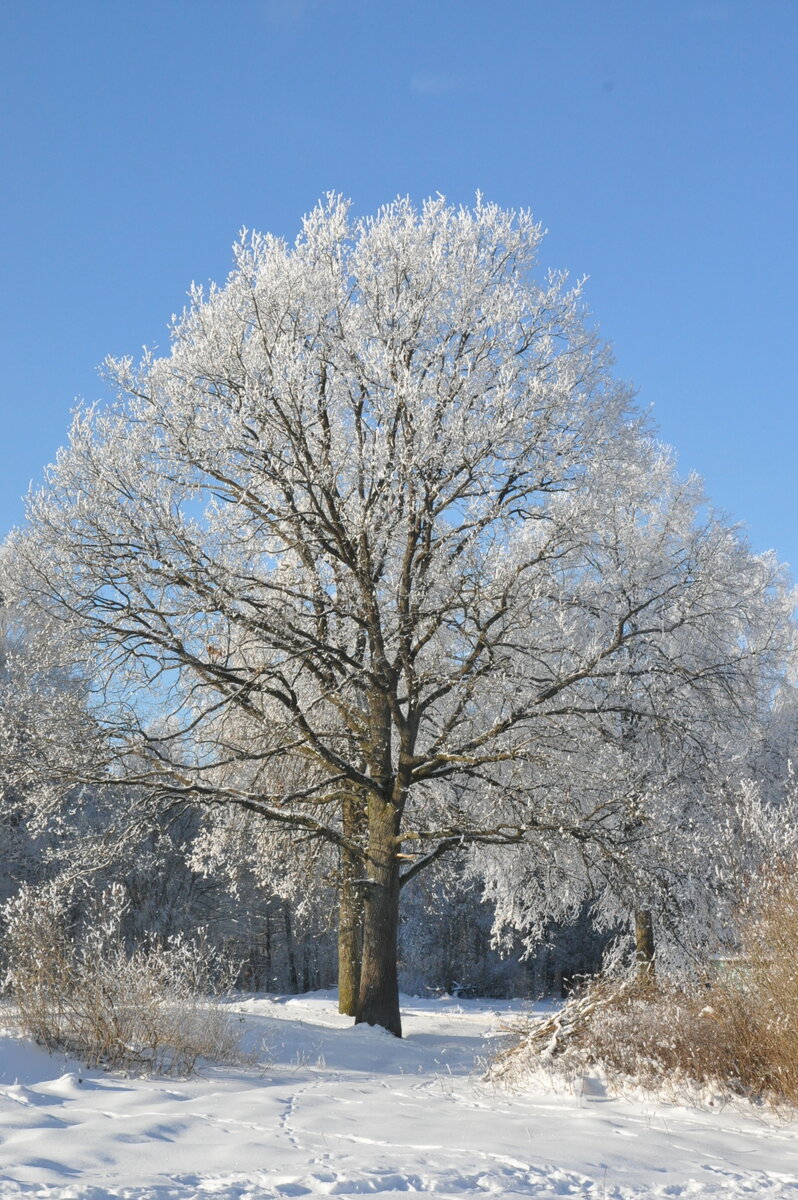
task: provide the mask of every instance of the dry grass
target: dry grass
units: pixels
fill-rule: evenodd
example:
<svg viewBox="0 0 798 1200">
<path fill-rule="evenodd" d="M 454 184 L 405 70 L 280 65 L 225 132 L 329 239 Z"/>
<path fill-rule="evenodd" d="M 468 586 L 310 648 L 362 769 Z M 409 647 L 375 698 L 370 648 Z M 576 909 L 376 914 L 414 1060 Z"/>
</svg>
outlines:
<svg viewBox="0 0 798 1200">
<path fill-rule="evenodd" d="M 652 976 L 600 977 L 546 1021 L 519 1023 L 487 1072 L 494 1083 L 518 1087 L 545 1065 L 572 1079 L 598 1068 L 617 1091 L 630 1084 L 668 1093 L 694 1091 L 695 1085 L 728 1095 L 740 1095 L 779 1106 L 798 1106 L 798 873 L 782 864 L 760 887 L 757 902 L 743 921 L 740 956 L 733 964 L 709 965 L 702 978 L 687 984 Z"/>
<path fill-rule="evenodd" d="M 78 935 L 69 934 L 67 906 L 53 890 L 40 892 L 24 892 L 6 907 L 6 947 L 9 963 L 7 982 L 14 996 L 21 1030 L 51 1051 L 64 1051 L 91 1066 L 102 1066 L 132 1074 L 192 1075 L 201 1060 L 239 1062 L 237 1031 L 229 1016 L 206 994 L 212 984 L 213 967 L 202 947 L 190 942 L 154 945 L 127 954 L 120 935 L 122 904 L 120 895 L 105 896 L 96 923 Z"/>
</svg>

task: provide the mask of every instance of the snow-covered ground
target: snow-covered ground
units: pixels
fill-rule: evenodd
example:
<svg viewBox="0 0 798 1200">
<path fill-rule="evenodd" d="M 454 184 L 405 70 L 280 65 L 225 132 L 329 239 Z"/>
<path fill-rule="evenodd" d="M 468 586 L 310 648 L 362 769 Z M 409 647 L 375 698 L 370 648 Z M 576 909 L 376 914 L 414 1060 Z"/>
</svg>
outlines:
<svg viewBox="0 0 798 1200">
<path fill-rule="evenodd" d="M 214 1068 L 190 1081 L 127 1079 L 81 1070 L 8 1035 L 0 1036 L 0 1195 L 69 1200 L 190 1200 L 254 1200 L 261 1197 L 380 1196 L 402 1192 L 434 1193 L 437 1197 L 636 1197 L 798 1197 L 798 1124 L 762 1118 L 734 1107 L 700 1111 L 649 1101 L 610 1098 L 589 1082 L 578 1095 L 541 1089 L 533 1094 L 509 1095 L 489 1091 L 480 1081 L 480 1058 L 490 1051 L 488 1037 L 513 1006 L 498 1002 L 406 999 L 403 1008 L 406 1039 L 399 1041 L 376 1029 L 357 1027 L 337 1014 L 333 996 L 327 993 L 284 999 L 256 997 L 234 1001 L 248 1040 L 265 1042 L 266 1063 L 258 1068 Z"/>
</svg>

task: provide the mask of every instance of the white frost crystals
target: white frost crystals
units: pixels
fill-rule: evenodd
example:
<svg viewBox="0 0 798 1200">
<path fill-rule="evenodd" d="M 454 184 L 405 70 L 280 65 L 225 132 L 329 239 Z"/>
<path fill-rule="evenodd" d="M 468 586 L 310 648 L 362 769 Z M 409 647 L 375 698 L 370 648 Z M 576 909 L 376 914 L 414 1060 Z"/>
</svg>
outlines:
<svg viewBox="0 0 798 1200">
<path fill-rule="evenodd" d="M 531 879 L 541 869 L 578 882 L 577 893 L 628 907 L 641 880 L 651 884 L 645 904 L 665 912 L 677 871 L 707 879 L 704 849 L 689 863 L 690 829 L 712 823 L 733 771 L 726 766 L 762 714 L 790 644 L 789 599 L 776 564 L 753 556 L 727 524 L 702 512 L 696 484 L 679 482 L 610 370 L 610 355 L 584 321 L 579 287 L 569 289 L 563 275 L 533 276 L 542 231 L 529 216 L 480 202 L 471 210 L 397 200 L 370 219 L 354 221 L 344 200 L 331 196 L 308 216 L 294 246 L 255 234 L 241 240 L 227 284 L 193 294 L 165 356 L 107 364 L 120 397 L 113 407 L 80 412 L 43 490 L 29 499 L 29 528 L 13 538 L 6 553 L 7 591 L 88 654 L 102 699 L 96 715 L 118 747 L 129 779 L 172 799 L 242 806 L 274 828 L 322 843 L 348 863 L 364 926 L 358 1019 L 400 1031 L 395 965 L 400 888 L 447 853 L 523 845 Z"/>
</svg>

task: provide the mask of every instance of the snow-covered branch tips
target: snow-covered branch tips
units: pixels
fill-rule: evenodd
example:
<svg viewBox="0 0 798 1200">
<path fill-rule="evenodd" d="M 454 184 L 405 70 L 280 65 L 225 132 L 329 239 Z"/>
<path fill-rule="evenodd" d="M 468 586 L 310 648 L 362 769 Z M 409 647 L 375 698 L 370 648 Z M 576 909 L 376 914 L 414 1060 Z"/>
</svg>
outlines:
<svg viewBox="0 0 798 1200">
<path fill-rule="evenodd" d="M 311 844 L 328 854 L 340 900 L 341 1003 L 362 1020 L 401 1034 L 396 968 L 401 883 L 452 854 L 463 856 L 497 902 L 500 919 L 533 930 L 555 877 L 566 908 L 581 900 L 672 917 L 683 895 L 673 883 L 680 854 L 693 880 L 728 779 L 733 749 L 773 688 L 791 638 L 790 601 L 775 563 L 752 555 L 734 531 L 706 511 L 697 481 L 678 479 L 668 452 L 653 441 L 582 309 L 581 290 L 559 273 L 534 274 L 542 231 L 530 216 L 480 202 L 471 210 L 398 200 L 367 220 L 354 220 L 344 200 L 330 196 L 306 217 L 296 243 L 245 233 L 224 286 L 193 290 L 166 356 L 107 362 L 117 403 L 82 410 L 43 490 L 29 498 L 29 525 L 7 549 L 8 591 L 87 657 L 104 699 L 95 709 L 131 779 L 166 796 L 253 814 L 259 837 L 295 837 L 297 861 Z"/>
</svg>

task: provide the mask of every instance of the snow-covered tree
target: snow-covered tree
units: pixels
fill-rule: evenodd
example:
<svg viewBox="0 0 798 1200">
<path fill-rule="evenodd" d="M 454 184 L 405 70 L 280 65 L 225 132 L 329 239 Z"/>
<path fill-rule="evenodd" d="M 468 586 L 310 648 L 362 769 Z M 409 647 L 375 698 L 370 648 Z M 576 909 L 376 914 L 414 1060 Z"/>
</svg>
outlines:
<svg viewBox="0 0 798 1200">
<path fill-rule="evenodd" d="M 114 406 L 81 410 L 43 490 L 29 499 L 29 528 L 13 538 L 7 552 L 10 588 L 88 655 L 100 687 L 95 716 L 122 752 L 135 755 L 137 781 L 168 796 L 244 808 L 278 829 L 325 843 L 351 864 L 347 877 L 363 908 L 363 948 L 357 1018 L 400 1034 L 396 962 L 400 888 L 455 847 L 548 841 L 586 844 L 605 835 L 599 812 L 544 784 L 600 713 L 629 709 L 629 685 L 670 672 L 700 690 L 701 672 L 675 631 L 691 629 L 702 645 L 713 591 L 701 561 L 692 566 L 694 505 L 665 547 L 651 546 L 653 576 L 626 594 L 624 547 L 603 544 L 603 512 L 657 459 L 603 346 L 584 320 L 579 289 L 555 273 L 538 282 L 532 272 L 542 233 L 530 216 L 479 202 L 473 210 L 398 200 L 368 220 L 352 221 L 347 203 L 332 196 L 309 215 L 294 246 L 260 234 L 242 238 L 226 285 L 192 292 L 190 307 L 174 324 L 169 354 L 107 363 L 120 397 Z M 778 580 L 725 530 L 732 556 L 752 579 L 749 597 L 775 613 Z M 645 542 L 645 522 L 637 520 L 635 554 Z"/>
<path fill-rule="evenodd" d="M 725 927 L 742 873 L 765 844 L 751 837 L 746 787 L 752 775 L 752 757 L 774 719 L 774 697 L 785 688 L 785 674 L 794 658 L 793 598 L 783 570 L 771 555 L 753 556 L 736 530 L 709 512 L 696 479 L 678 480 L 667 452 L 659 451 L 630 471 L 612 493 L 604 488 L 600 515 L 574 560 L 557 563 L 560 608 L 571 614 L 567 645 L 603 644 L 612 626 L 629 631 L 622 652 L 571 690 L 565 709 L 549 713 L 550 731 L 557 731 L 544 768 L 537 771 L 530 786 L 546 792 L 550 815 L 561 814 L 558 832 L 527 830 L 527 851 L 508 856 L 495 848 L 478 850 L 475 867 L 497 909 L 497 927 L 523 932 L 531 946 L 550 918 L 575 916 L 586 903 L 604 928 L 621 926 L 634 914 L 639 960 L 651 958 L 655 923 L 671 948 L 715 936 Z"/>
<path fill-rule="evenodd" d="M 0 900 L 9 897 L 21 883 L 35 884 L 53 873 L 65 827 L 65 812 L 72 802 L 81 808 L 80 786 L 75 780 L 97 747 L 97 731 L 85 708 L 85 684 L 79 675 L 40 653 L 36 628 L 26 627 L 12 606 L 2 605 L 0 619 Z"/>
</svg>

